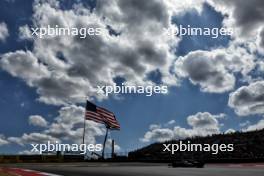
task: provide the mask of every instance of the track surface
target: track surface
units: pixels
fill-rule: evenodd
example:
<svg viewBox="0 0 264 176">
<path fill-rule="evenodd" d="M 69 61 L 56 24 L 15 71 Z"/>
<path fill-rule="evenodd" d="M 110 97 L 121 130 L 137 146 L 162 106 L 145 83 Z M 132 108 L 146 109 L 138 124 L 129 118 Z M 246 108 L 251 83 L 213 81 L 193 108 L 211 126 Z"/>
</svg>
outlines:
<svg viewBox="0 0 264 176">
<path fill-rule="evenodd" d="M 134 163 L 67 163 L 63 163 L 59 164 L 55 163 L 53 164 L 5 164 L 0 165 L 0 167 L 5 168 L 5 167 L 12 168 L 21 168 L 34 170 L 38 171 L 51 173 L 66 176 L 264 176 L 264 164 L 234 164 L 210 165 L 206 165 L 205 168 L 171 168 L 164 164 L 156 164 Z"/>
</svg>

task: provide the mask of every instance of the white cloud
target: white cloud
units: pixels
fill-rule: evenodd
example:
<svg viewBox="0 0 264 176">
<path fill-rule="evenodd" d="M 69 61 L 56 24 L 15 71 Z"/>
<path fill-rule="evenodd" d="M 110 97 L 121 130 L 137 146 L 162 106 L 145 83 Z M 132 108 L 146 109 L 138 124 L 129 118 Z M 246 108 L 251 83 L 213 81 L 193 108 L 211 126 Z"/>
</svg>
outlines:
<svg viewBox="0 0 264 176">
<path fill-rule="evenodd" d="M 41 132 L 33 132 L 28 134 L 26 133 L 19 137 L 8 137 L 8 141 L 19 144 L 19 145 L 24 146 L 33 143 L 47 143 L 47 141 L 53 141 L 73 143 L 78 143 L 76 144 L 82 143 L 83 128 L 84 116 L 84 108 L 76 105 L 69 106 L 63 107 L 59 110 L 59 114 L 51 124 L 46 126 L 46 129 Z M 86 121 L 86 129 L 85 142 L 93 144 L 97 143 L 96 138 L 98 136 L 103 136 L 105 133 L 105 127 L 101 124 L 96 123 L 92 121 Z M 32 116 L 32 124 L 36 119 L 40 120 L 39 116 Z M 43 117 L 41 121 L 46 121 Z"/>
<path fill-rule="evenodd" d="M 33 132 L 29 134 L 25 133 L 20 137 L 10 137 L 9 136 L 8 141 L 19 144 L 19 145 L 23 146 L 33 144 L 40 144 L 47 143 L 49 141 L 53 142 L 58 141 L 59 143 L 60 139 L 52 137 L 52 136 L 46 134 Z"/>
<path fill-rule="evenodd" d="M 28 85 L 33 86 L 37 80 L 39 80 L 46 77 L 49 77 L 50 73 L 47 68 L 47 67 L 40 63 L 39 63 L 38 59 L 34 56 L 32 52 L 28 51 L 23 51 L 19 50 L 15 52 L 10 52 L 5 54 L 1 56 L 0 64 L 0 68 L 10 73 L 12 76 L 19 77 L 25 80 L 28 84 Z"/>
<path fill-rule="evenodd" d="M 174 16 L 175 15 L 178 15 L 189 10 L 191 10 L 195 9 L 199 12 L 203 11 L 202 10 L 203 3 L 207 1 L 205 0 L 190 0 L 186 1 L 178 0 L 167 0 L 165 1 L 168 7 L 168 10 L 172 12 Z"/>
<path fill-rule="evenodd" d="M 188 124 L 194 128 L 203 128 L 203 129 L 207 128 L 211 129 L 213 128 L 217 129 L 219 124 L 217 118 L 223 116 L 223 114 L 217 115 L 213 115 L 207 112 L 202 113 L 200 112 L 194 115 L 190 115 L 192 116 L 187 117 L 187 120 Z"/>
<path fill-rule="evenodd" d="M 151 124 L 149 128 L 151 130 L 157 129 L 162 127 L 160 126 L 162 125 L 155 124 Z"/>
<path fill-rule="evenodd" d="M 25 26 L 20 26 L 19 29 L 19 39 L 24 40 L 29 40 L 33 39 L 33 37 L 30 29 L 28 25 L 23 25 Z"/>
<path fill-rule="evenodd" d="M 48 104 L 64 105 L 55 121 L 44 132 L 45 137 L 35 133 L 25 134 L 19 138 L 10 138 L 22 144 L 30 140 L 33 135 L 41 140 L 47 138 L 63 138 L 63 140 L 80 141 L 82 134 L 83 108 L 76 106 L 65 106 L 73 103 L 84 102 L 86 95 L 90 98 L 96 97 L 99 101 L 107 97 L 98 95 L 94 89 L 97 85 L 111 85 L 116 76 L 124 77 L 129 82 L 137 84 L 151 84 L 147 77 L 148 73 L 159 68 L 164 84 L 173 85 L 178 85 L 178 80 L 168 72 L 175 56 L 171 48 L 177 45 L 180 38 L 164 35 L 164 28 L 171 28 L 176 27 L 170 23 L 172 14 L 178 14 L 190 8 L 196 8 L 201 9 L 202 1 L 190 1 L 186 2 L 178 1 L 160 1 L 154 0 L 150 2 L 129 0 L 125 1 L 98 1 L 98 6 L 93 13 L 80 5 L 68 10 L 59 9 L 58 1 L 36 1 L 33 6 L 34 11 L 33 24 L 37 27 L 43 27 L 55 25 L 74 27 L 93 26 L 100 27 L 107 31 L 107 24 L 120 33 L 118 37 L 107 33 L 102 36 L 88 37 L 84 40 L 77 37 L 67 36 L 53 38 L 33 39 L 33 51 L 18 51 L 6 53 L 1 56 L 0 67 L 12 75 L 23 79 L 29 86 L 34 87 L 39 95 L 39 100 Z M 194 51 L 183 57 L 178 58 L 175 65 L 176 77 L 187 78 L 194 84 L 200 86 L 202 91 L 207 92 L 220 93 L 232 90 L 236 80 L 234 74 L 240 72 L 245 77 L 255 66 L 254 59 L 250 52 L 234 44 L 226 49 L 216 49 L 212 51 Z M 219 131 L 218 117 L 210 114 L 199 113 L 186 119 L 192 128 L 188 129 L 177 126 L 173 129 L 163 128 L 159 125 L 152 125 L 143 140 L 148 141 L 154 139 L 162 140 L 168 138 L 178 138 L 215 133 Z M 259 30 L 262 24 L 259 18 L 249 21 L 250 26 L 241 22 L 246 20 L 245 11 L 240 11 L 236 2 L 230 0 L 229 6 L 222 4 L 214 3 L 215 7 L 225 13 L 229 13 L 229 19 L 225 17 L 225 26 L 232 23 L 238 25 L 241 30 L 248 29 L 250 33 L 258 34 L 258 46 L 262 47 L 263 34 Z M 103 135 L 104 131 L 103 127 L 93 122 L 87 122 L 87 141 L 95 142 L 95 137 Z M 28 26 L 20 26 L 20 39 L 32 39 L 29 33 Z M 249 110 L 243 110 L 243 114 L 259 111 L 259 105 L 252 102 Z M 251 11 L 256 3 L 261 1 L 255 1 L 246 8 L 248 3 L 242 3 L 242 9 Z M 207 127 L 206 132 L 198 125 Z M 247 109 L 238 105 L 237 109 Z M 242 14 L 241 18 L 236 14 Z"/>
<path fill-rule="evenodd" d="M 0 41 L 4 42 L 9 35 L 8 29 L 6 23 L 2 22 L 0 24 Z"/>
<path fill-rule="evenodd" d="M 207 112 L 198 112 L 197 114 L 189 116 L 187 118 L 188 125 L 189 125 L 193 128 L 183 128 L 179 126 L 176 126 L 172 129 L 168 128 L 164 128 L 160 126 L 155 125 L 155 128 L 153 128 L 154 124 L 150 125 L 150 129 L 145 134 L 143 138 L 140 138 L 140 141 L 144 142 L 157 141 L 161 142 L 173 139 L 181 139 L 189 137 L 200 136 L 205 136 L 213 134 L 216 134 L 220 132 L 220 125 L 218 120 L 216 119 L 222 119 L 223 115 L 224 114 L 214 115 L 213 115 Z"/>
<path fill-rule="evenodd" d="M 242 37 L 247 37 L 247 36 L 256 34 L 256 32 L 263 24 L 264 16 L 263 7 L 264 9 L 264 4 L 262 0 L 243 1 L 231 0 L 222 0 L 224 1 L 212 0 L 214 1 L 209 1 L 215 8 L 224 14 L 229 14 L 225 16 L 224 23 L 226 25 L 231 26 L 238 29 L 236 35 L 238 35 Z"/>
<path fill-rule="evenodd" d="M 6 140 L 5 136 L 0 134 L 0 146 L 9 144 L 10 143 Z"/>
<path fill-rule="evenodd" d="M 173 14 L 178 14 L 187 10 L 191 7 L 199 9 L 204 1 L 188 1 L 188 5 L 179 1 L 160 1 L 154 0 L 149 2 L 130 0 L 124 2 L 119 0 L 113 0 L 109 1 L 98 1 L 96 9 L 91 13 L 90 9 L 86 8 L 81 5 L 75 5 L 73 9 L 63 10 L 59 8 L 59 1 L 36 1 L 33 6 L 34 7 L 33 24 L 37 27 L 47 27 L 47 25 L 65 27 L 99 27 L 107 31 L 101 36 L 95 36 L 82 39 L 78 37 L 68 36 L 58 36 L 54 38 L 35 38 L 33 41 L 33 51 L 18 51 L 11 53 L 7 53 L 2 56 L 5 63 L 2 63 L 2 68 L 14 76 L 22 78 L 31 86 L 36 88 L 38 94 L 40 95 L 39 100 L 48 104 L 61 105 L 83 102 L 85 97 L 91 99 L 95 97 L 99 100 L 105 99 L 106 97 L 96 92 L 95 88 L 99 85 L 112 85 L 115 77 L 119 76 L 123 77 L 130 83 L 146 85 L 147 84 L 152 84 L 148 77 L 149 73 L 158 69 L 161 73 L 163 83 L 169 85 L 179 85 L 178 78 L 188 77 L 193 84 L 199 85 L 204 92 L 220 93 L 232 90 L 236 80 L 234 74 L 236 72 L 240 72 L 246 77 L 248 72 L 254 68 L 255 64 L 251 56 L 242 47 L 231 46 L 227 49 L 218 49 L 211 51 L 196 51 L 178 59 L 175 65 L 176 77 L 170 72 L 170 68 L 175 57 L 171 48 L 175 47 L 180 39 L 172 36 L 164 35 L 164 29 L 176 27 L 170 23 Z M 19 28 L 21 39 L 33 39 L 29 34 L 29 27 L 26 25 Z M 120 33 L 119 36 L 109 35 L 107 26 Z M 210 3 L 216 6 L 220 6 L 216 3 Z M 27 66 L 32 61 L 32 66 Z"/>
<path fill-rule="evenodd" d="M 259 114 L 264 114 L 264 81 L 259 81 L 250 84 L 247 86 L 243 86 L 231 93 L 230 92 L 229 98 L 228 105 L 235 110 L 236 114 L 240 115 L 238 116 L 243 116 Z"/>
<path fill-rule="evenodd" d="M 92 98 L 95 97 L 99 100 L 103 99 L 107 97 L 97 93 L 95 89 L 98 85 L 112 85 L 115 77 L 119 76 L 124 78 L 131 83 L 144 85 L 149 84 L 153 84 L 148 78 L 148 74 L 157 69 L 161 72 L 163 83 L 169 85 L 177 85 L 177 79 L 171 74 L 169 70 L 175 56 L 171 50 L 171 47 L 175 46 L 179 40 L 175 37 L 164 34 L 164 28 L 169 28 L 174 27 L 171 23 L 171 15 L 168 11 L 168 7 L 165 2 L 154 0 L 150 2 L 136 1 L 128 0 L 130 1 L 109 1 L 105 2 L 98 1 L 96 10 L 92 13 L 89 9 L 79 5 L 75 5 L 73 9 L 63 10 L 59 8 L 58 2 L 50 1 L 36 1 L 33 6 L 34 12 L 32 19 L 35 27 L 43 27 L 59 25 L 61 27 L 99 27 L 106 31 L 102 36 L 91 36 L 84 39 L 75 36 L 58 36 L 54 38 L 33 38 L 33 51 L 18 51 L 11 53 L 7 53 L 2 56 L 2 68 L 14 76 L 24 79 L 28 85 L 36 88 L 40 101 L 48 104 L 61 105 L 66 105 L 72 103 L 84 102 L 84 97 Z M 28 26 L 20 26 L 20 39 L 30 39 Z M 107 26 L 110 26 L 121 34 L 119 36 L 109 35 Z"/>
<path fill-rule="evenodd" d="M 259 50 L 263 54 L 264 47 L 263 42 L 264 38 L 263 31 L 264 26 L 263 24 L 264 16 L 263 7 L 264 9 L 264 4 L 262 0 L 243 1 L 231 0 L 225 0 L 221 1 L 213 0 L 207 0 L 217 11 L 221 12 L 224 16 L 224 20 L 223 24 L 228 27 L 233 28 L 234 32 L 233 39 L 235 40 L 232 42 L 238 42 L 244 45 L 244 46 L 249 45 L 253 46 L 254 48 Z"/>
<path fill-rule="evenodd" d="M 160 129 L 154 129 L 145 133 L 144 137 L 140 139 L 140 141 L 145 142 L 149 142 L 153 140 L 158 141 L 166 141 L 172 139 L 174 136 L 173 130 L 172 130 L 168 128 L 164 128 Z"/>
<path fill-rule="evenodd" d="M 234 32 L 233 33 L 232 40 L 230 41 L 230 45 L 239 45 L 242 47 L 247 49 L 250 55 L 255 58 L 256 65 L 261 62 L 264 52 L 264 47 L 263 43 L 264 39 L 263 31 L 264 27 L 263 22 L 264 16 L 263 10 L 264 4 L 262 0 L 243 1 L 231 0 L 225 0 L 221 1 L 213 0 L 206 0 L 211 5 L 218 11 L 222 13 L 224 18 L 223 25 L 229 28 L 232 28 Z M 248 75 L 243 78 L 244 82 L 250 83 L 258 80 L 262 80 L 261 76 L 256 78 L 252 75 Z M 238 52 L 235 48 L 232 52 Z"/>
<path fill-rule="evenodd" d="M 264 119 L 261 119 L 260 121 L 255 124 L 251 125 L 250 125 L 246 128 L 242 130 L 244 131 L 252 131 L 264 129 Z"/>
<path fill-rule="evenodd" d="M 263 26 L 259 33 L 257 41 L 258 49 L 259 52 L 263 54 L 264 54 L 264 26 Z"/>
<path fill-rule="evenodd" d="M 106 149 L 110 150 L 111 152 L 112 146 L 112 139 L 108 139 L 106 142 Z M 117 152 L 121 151 L 121 148 L 116 142 L 115 140 L 114 147 L 115 152 Z"/>
<path fill-rule="evenodd" d="M 167 126 L 175 124 L 177 122 L 175 120 L 172 120 L 168 121 L 165 125 Z"/>
<path fill-rule="evenodd" d="M 77 143 L 81 143 L 82 141 L 83 130 L 84 114 L 84 108 L 79 106 L 72 105 L 70 106 L 64 107 L 59 110 L 59 115 L 55 120 L 45 132 L 46 133 L 61 139 L 66 140 Z M 96 123 L 92 121 L 86 121 L 86 139 L 85 137 L 86 142 L 92 143 L 95 144 L 96 142 L 96 137 L 99 136 L 103 136 L 105 132 L 105 127 L 101 124 Z"/>
<path fill-rule="evenodd" d="M 231 134 L 237 132 L 233 129 L 231 128 L 227 130 L 226 129 L 225 134 Z"/>
<path fill-rule="evenodd" d="M 19 152 L 18 153 L 18 154 L 23 155 L 30 155 L 35 154 L 39 155 L 39 152 L 38 151 L 24 150 Z"/>
<path fill-rule="evenodd" d="M 259 70 L 263 72 L 264 70 L 264 62 L 262 61 L 260 61 L 258 62 Z"/>
<path fill-rule="evenodd" d="M 210 51 L 203 51 L 199 50 L 191 52 L 183 57 L 179 57 L 175 63 L 175 71 L 178 76 L 184 78 L 188 78 L 192 83 L 201 87 L 201 91 L 206 92 L 217 93 L 221 93 L 232 90 L 234 87 L 236 79 L 235 78 L 234 73 L 239 72 L 244 76 L 245 76 L 255 67 L 254 58 L 244 49 L 233 45 L 226 49 L 217 49 Z M 236 52 L 233 51 L 236 50 Z"/>
<path fill-rule="evenodd" d="M 246 127 L 250 125 L 251 124 L 249 120 L 246 121 L 239 124 L 240 127 Z"/>
<path fill-rule="evenodd" d="M 34 126 L 42 127 L 46 127 L 48 124 L 48 123 L 42 116 L 36 115 L 32 115 L 30 116 L 29 117 L 29 124 L 30 124 Z"/>
</svg>

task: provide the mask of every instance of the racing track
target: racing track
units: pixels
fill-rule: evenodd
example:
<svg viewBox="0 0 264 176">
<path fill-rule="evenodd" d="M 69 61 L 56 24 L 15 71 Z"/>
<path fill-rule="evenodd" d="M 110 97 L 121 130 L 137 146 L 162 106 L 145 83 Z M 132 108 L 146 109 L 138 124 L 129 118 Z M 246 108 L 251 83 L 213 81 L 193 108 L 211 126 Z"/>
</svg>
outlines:
<svg viewBox="0 0 264 176">
<path fill-rule="evenodd" d="M 67 176 L 130 176 L 190 176 L 264 176 L 264 164 L 228 164 L 210 165 L 206 165 L 205 168 L 172 168 L 165 164 L 158 164 L 136 163 L 59 163 L 39 164 L 4 164 L 0 165 L 0 167 L 5 168 L 5 167 L 12 168 L 19 168 L 28 169 L 60 175 Z"/>
</svg>

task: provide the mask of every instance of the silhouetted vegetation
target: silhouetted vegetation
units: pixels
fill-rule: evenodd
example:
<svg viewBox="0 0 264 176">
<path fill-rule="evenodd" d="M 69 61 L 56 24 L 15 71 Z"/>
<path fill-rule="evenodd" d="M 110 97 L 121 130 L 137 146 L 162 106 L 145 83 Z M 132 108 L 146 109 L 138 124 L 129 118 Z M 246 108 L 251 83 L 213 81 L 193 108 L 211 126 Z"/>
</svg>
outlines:
<svg viewBox="0 0 264 176">
<path fill-rule="evenodd" d="M 228 134 L 220 134 L 204 137 L 200 137 L 188 138 L 181 141 L 186 144 L 188 140 L 189 142 L 196 144 L 234 144 L 234 151 L 230 152 L 220 152 L 217 154 L 213 154 L 209 152 L 177 152 L 173 155 L 169 152 L 164 152 L 163 149 L 164 149 L 163 144 L 175 143 L 179 143 L 179 140 L 174 140 L 168 141 L 161 143 L 155 143 L 138 150 L 129 153 L 129 160 L 146 161 L 154 161 L 165 162 L 175 160 L 185 159 L 189 159 L 202 160 L 208 162 L 249 162 L 264 161 L 264 129 L 256 131 L 248 132 L 239 132 Z"/>
</svg>

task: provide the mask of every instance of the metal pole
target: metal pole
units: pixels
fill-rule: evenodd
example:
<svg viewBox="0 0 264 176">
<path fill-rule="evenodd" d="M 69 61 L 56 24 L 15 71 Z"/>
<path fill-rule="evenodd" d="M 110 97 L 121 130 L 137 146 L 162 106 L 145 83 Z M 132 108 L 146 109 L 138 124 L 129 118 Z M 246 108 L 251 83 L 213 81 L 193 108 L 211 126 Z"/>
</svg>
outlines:
<svg viewBox="0 0 264 176">
<path fill-rule="evenodd" d="M 83 133 L 82 144 L 85 144 L 85 138 L 86 124 L 86 115 L 84 115 L 84 119 L 83 128 Z M 86 158 L 85 153 L 84 155 L 84 161 Z"/>
<path fill-rule="evenodd" d="M 82 144 L 85 144 L 85 134 L 86 126 L 86 122 L 85 124 L 86 120 L 84 116 L 84 120 L 83 131 L 83 135 Z"/>
<path fill-rule="evenodd" d="M 103 144 L 102 157 L 104 160 L 105 147 L 106 142 L 108 134 L 108 129 L 110 128 L 106 127 L 106 132 L 104 142 Z"/>
<path fill-rule="evenodd" d="M 114 147 L 114 140 L 112 138 L 112 149 L 111 156 L 113 160 L 115 154 Z"/>
<path fill-rule="evenodd" d="M 86 122 L 85 124 L 86 120 L 86 112 L 85 110 L 84 120 L 83 131 L 83 135 L 82 144 L 85 144 L 85 136 L 86 126 Z M 87 96 L 86 99 L 87 101 Z"/>
</svg>

